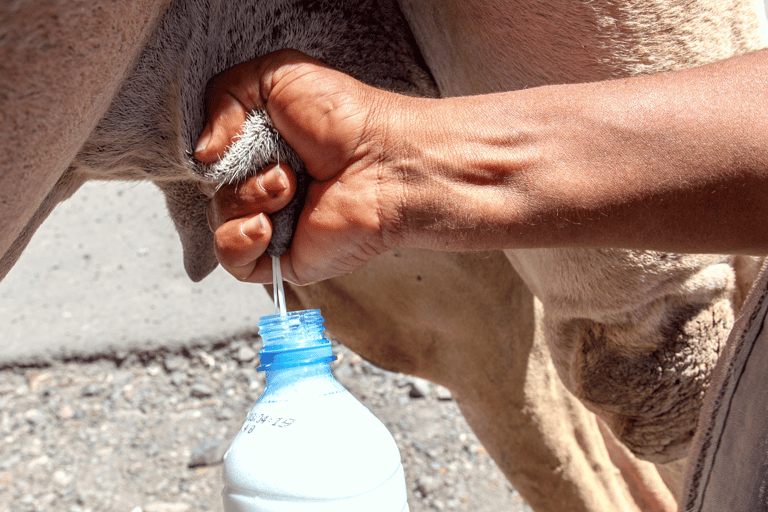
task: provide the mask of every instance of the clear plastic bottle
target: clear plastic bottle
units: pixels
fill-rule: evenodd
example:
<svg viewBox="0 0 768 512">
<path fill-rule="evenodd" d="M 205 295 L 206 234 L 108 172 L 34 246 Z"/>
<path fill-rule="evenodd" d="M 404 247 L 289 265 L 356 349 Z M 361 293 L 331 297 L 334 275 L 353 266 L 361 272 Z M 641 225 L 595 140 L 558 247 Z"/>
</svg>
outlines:
<svg viewBox="0 0 768 512">
<path fill-rule="evenodd" d="M 260 333 L 264 341 L 259 370 L 267 371 L 266 389 L 255 404 L 225 456 L 222 475 L 224 511 L 231 512 L 408 512 L 404 474 L 399 451 L 391 435 L 383 424 L 334 379 L 329 364 L 334 358 L 330 342 L 323 337 L 323 320 L 319 310 L 304 310 L 281 315 L 271 315 L 260 318 Z"/>
</svg>

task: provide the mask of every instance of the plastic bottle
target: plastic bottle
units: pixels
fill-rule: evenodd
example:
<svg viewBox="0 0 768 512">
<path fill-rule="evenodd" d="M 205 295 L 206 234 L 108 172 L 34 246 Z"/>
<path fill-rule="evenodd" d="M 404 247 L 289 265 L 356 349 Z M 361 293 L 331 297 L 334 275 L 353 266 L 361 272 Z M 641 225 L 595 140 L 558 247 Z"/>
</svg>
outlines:
<svg viewBox="0 0 768 512">
<path fill-rule="evenodd" d="M 267 371 L 266 389 L 255 404 L 224 458 L 222 477 L 225 485 L 223 492 L 224 510 L 230 512 L 408 512 L 404 474 L 399 451 L 391 435 L 383 424 L 334 379 L 329 364 L 334 358 L 330 342 L 323 337 L 323 320 L 319 310 L 304 310 L 281 315 L 262 316 L 259 324 L 264 346 L 260 353 L 261 366 L 257 369 Z"/>
</svg>

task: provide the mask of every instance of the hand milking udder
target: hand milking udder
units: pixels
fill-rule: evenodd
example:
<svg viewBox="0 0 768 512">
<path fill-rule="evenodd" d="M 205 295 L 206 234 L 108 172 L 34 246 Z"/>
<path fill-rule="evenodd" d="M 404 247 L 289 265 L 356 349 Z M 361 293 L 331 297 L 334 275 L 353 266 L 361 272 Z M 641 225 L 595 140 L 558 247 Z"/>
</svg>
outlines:
<svg viewBox="0 0 768 512">
<path fill-rule="evenodd" d="M 287 205 L 293 196 L 296 186 L 295 175 L 286 165 L 281 164 L 268 167 L 263 171 L 236 184 L 218 186 L 211 184 L 202 184 L 200 188 L 213 199 L 209 204 L 207 213 L 210 227 L 215 232 L 214 249 L 221 265 L 234 276 L 240 280 L 248 280 L 260 258 L 265 252 L 273 233 L 272 224 L 267 214 L 279 211 Z"/>
</svg>

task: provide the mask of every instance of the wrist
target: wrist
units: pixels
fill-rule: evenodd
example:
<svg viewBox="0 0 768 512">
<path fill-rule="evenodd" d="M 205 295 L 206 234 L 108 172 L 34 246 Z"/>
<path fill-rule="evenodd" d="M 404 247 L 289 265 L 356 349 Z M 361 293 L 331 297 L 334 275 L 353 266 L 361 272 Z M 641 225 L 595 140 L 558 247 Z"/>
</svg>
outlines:
<svg viewBox="0 0 768 512">
<path fill-rule="evenodd" d="M 397 141 L 390 141 L 389 146 L 399 148 L 388 163 L 400 191 L 396 212 L 391 216 L 397 220 L 396 232 L 399 246 L 443 250 L 467 250 L 499 248 L 508 241 L 510 228 L 524 212 L 522 206 L 527 199 L 525 182 L 534 163 L 533 153 L 520 147 L 530 141 L 534 123 L 516 118 L 513 106 L 505 95 L 482 96 L 439 99 L 415 99 L 401 112 L 392 134 L 396 134 Z"/>
<path fill-rule="evenodd" d="M 385 250 L 416 246 L 411 218 L 417 208 L 414 199 L 415 189 L 428 173 L 424 168 L 425 162 L 423 156 L 426 140 L 424 132 L 430 122 L 424 118 L 429 109 L 428 104 L 434 100 L 407 96 L 375 90 L 377 97 L 369 103 L 374 106 L 369 120 L 372 148 L 371 154 L 375 161 L 377 184 L 377 198 L 381 237 Z"/>
</svg>

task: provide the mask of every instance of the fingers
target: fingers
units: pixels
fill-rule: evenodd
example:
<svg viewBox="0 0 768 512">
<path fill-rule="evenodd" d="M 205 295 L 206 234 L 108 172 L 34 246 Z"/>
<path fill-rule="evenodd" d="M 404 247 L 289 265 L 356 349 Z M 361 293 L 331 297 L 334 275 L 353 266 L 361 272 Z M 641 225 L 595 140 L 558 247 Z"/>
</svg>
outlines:
<svg viewBox="0 0 768 512">
<path fill-rule="evenodd" d="M 255 176 L 249 178 L 235 185 L 223 185 L 212 195 L 210 185 L 200 187 L 213 198 L 208 209 L 208 218 L 211 228 L 214 232 L 224 223 L 235 218 L 249 216 L 259 212 L 273 213 L 283 208 L 293 196 L 296 190 L 296 177 L 292 170 L 284 162 L 266 168 Z"/>
<path fill-rule="evenodd" d="M 199 139 L 194 155 L 197 160 L 204 163 L 213 163 L 219 159 L 230 145 L 235 137 L 239 135 L 247 116 L 248 111 L 242 103 L 232 95 L 226 91 L 216 96 L 209 107 L 209 119 Z"/>
<path fill-rule="evenodd" d="M 200 136 L 194 154 L 196 159 L 204 163 L 212 163 L 219 159 L 236 136 L 238 136 L 249 111 L 265 107 L 259 96 L 259 73 L 256 60 L 243 63 L 216 76 L 207 84 L 205 96 L 207 123 Z"/>
<path fill-rule="evenodd" d="M 236 66 L 223 72 L 210 81 L 206 89 L 207 123 L 199 139 L 194 156 L 203 163 L 212 163 L 222 156 L 228 147 L 239 134 L 248 112 L 257 109 L 266 109 L 278 132 L 305 163 L 310 174 L 317 179 L 329 179 L 354 162 L 364 159 L 371 145 L 368 135 L 378 130 L 367 130 L 368 120 L 377 118 L 370 113 L 370 104 L 380 105 L 383 93 L 366 86 L 351 77 L 331 68 L 300 52 L 289 50 L 282 50 Z"/>
<path fill-rule="evenodd" d="M 223 186 L 213 194 L 207 213 L 210 227 L 214 232 L 214 249 L 217 257 L 222 266 L 235 277 L 241 280 L 247 280 L 258 266 L 269 259 L 264 253 L 272 235 L 272 226 L 266 214 L 275 212 L 286 206 L 296 191 L 296 176 L 284 163 L 270 167 L 239 184 Z M 209 185 L 201 185 L 201 189 L 210 195 L 213 191 Z"/>
<path fill-rule="evenodd" d="M 272 233 L 271 223 L 265 213 L 261 213 L 246 217 L 231 220 L 220 226 L 214 237 L 214 249 L 217 257 L 222 266 L 231 274 L 239 280 L 246 280 L 250 275 L 266 249 Z"/>
<path fill-rule="evenodd" d="M 248 112 L 258 109 L 266 108 L 266 100 L 270 93 L 276 69 L 284 67 L 286 72 L 294 63 L 309 62 L 320 65 L 317 61 L 297 51 L 284 50 L 240 64 L 221 73 L 212 79 L 207 85 L 205 99 L 208 122 L 200 136 L 194 153 L 197 160 L 206 163 L 213 163 L 221 157 L 227 148 L 239 134 Z"/>
<path fill-rule="evenodd" d="M 265 252 L 272 234 L 272 227 L 268 217 L 264 213 L 244 218 L 235 219 L 224 224 L 216 231 L 214 242 L 214 251 L 223 268 L 240 281 L 265 284 L 272 282 L 272 258 Z M 289 249 L 281 258 L 281 268 L 284 279 L 290 282 L 298 283 L 293 268 Z"/>
</svg>

